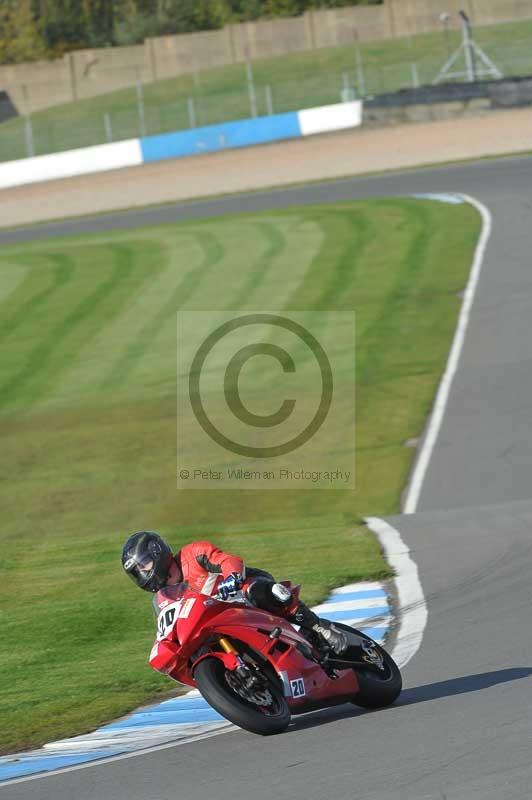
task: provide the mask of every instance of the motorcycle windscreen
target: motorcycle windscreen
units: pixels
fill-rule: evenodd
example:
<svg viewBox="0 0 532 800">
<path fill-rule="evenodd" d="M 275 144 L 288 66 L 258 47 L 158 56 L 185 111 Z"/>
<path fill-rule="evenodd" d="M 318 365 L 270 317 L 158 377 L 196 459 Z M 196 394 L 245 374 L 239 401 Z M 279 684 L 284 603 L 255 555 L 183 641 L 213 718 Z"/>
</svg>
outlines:
<svg viewBox="0 0 532 800">
<path fill-rule="evenodd" d="M 175 585 L 167 586 L 158 592 L 153 597 L 153 607 L 156 617 L 158 617 L 162 609 L 169 605 L 174 603 L 182 598 L 187 588 L 187 583 L 180 583 Z"/>
</svg>

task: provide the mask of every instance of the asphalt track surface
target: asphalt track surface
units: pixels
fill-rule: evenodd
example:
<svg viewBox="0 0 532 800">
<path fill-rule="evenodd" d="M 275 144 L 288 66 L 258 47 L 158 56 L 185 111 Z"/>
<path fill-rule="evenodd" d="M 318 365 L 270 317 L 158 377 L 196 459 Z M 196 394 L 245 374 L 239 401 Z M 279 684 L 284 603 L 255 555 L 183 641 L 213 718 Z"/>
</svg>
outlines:
<svg viewBox="0 0 532 800">
<path fill-rule="evenodd" d="M 518 800 L 531 797 L 532 777 L 532 642 L 530 636 L 532 545 L 531 457 L 532 451 L 532 158 L 516 158 L 351 180 L 71 222 L 19 232 L 0 232 L 0 243 L 34 236 L 105 229 L 296 204 L 425 192 L 464 192 L 483 202 L 492 212 L 494 224 L 473 306 L 468 332 L 440 431 L 421 492 L 418 513 L 390 519 L 412 551 L 425 592 L 429 617 L 421 649 L 404 670 L 405 690 L 396 706 L 368 714 L 348 705 L 298 718 L 285 735 L 264 739 L 239 731 L 108 763 L 5 786 L 0 796 L 7 799 L 78 800 L 205 800 L 210 797 L 260 800 L 329 797 L 338 800 Z"/>
</svg>

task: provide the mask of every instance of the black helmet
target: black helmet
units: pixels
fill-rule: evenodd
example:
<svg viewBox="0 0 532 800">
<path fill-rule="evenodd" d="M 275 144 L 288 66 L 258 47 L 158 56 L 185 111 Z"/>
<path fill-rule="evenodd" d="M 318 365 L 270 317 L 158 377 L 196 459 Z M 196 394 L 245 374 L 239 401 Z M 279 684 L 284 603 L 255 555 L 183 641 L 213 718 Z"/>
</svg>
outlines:
<svg viewBox="0 0 532 800">
<path fill-rule="evenodd" d="M 124 545 L 122 552 L 122 567 L 137 586 L 154 594 L 166 585 L 173 557 L 172 550 L 162 537 L 155 532 L 141 531 L 131 535 Z"/>
</svg>

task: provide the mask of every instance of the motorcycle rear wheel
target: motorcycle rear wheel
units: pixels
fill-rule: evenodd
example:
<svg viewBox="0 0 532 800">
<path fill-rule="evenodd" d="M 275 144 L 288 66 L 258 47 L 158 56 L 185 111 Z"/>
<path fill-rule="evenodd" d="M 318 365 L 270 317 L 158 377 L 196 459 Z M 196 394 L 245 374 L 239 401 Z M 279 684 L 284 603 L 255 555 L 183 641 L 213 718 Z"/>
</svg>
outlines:
<svg viewBox="0 0 532 800">
<path fill-rule="evenodd" d="M 359 635 L 370 641 L 382 658 L 384 663 L 383 673 L 372 670 L 363 670 L 359 668 L 354 669 L 359 685 L 359 691 L 351 702 L 360 707 L 370 709 L 382 708 L 391 705 L 398 697 L 402 689 L 402 678 L 399 668 L 391 656 L 378 644 L 372 639 L 361 631 L 355 631 Z M 356 630 L 340 623 L 335 623 L 336 626 L 348 631 Z"/>
<path fill-rule="evenodd" d="M 208 657 L 200 661 L 194 670 L 194 679 L 201 694 L 214 709 L 231 722 L 243 729 L 263 736 L 281 733 L 287 728 L 291 718 L 290 711 L 281 690 L 265 677 L 265 682 L 272 699 L 272 705 L 261 711 L 259 706 L 243 698 L 232 689 L 226 678 L 226 667 L 218 657 Z"/>
</svg>

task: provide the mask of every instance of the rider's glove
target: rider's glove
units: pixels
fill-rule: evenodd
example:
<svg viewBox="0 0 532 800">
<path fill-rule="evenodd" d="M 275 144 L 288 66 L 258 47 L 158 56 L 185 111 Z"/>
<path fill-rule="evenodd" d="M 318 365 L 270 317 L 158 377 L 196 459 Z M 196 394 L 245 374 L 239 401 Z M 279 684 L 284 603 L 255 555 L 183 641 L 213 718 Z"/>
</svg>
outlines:
<svg viewBox="0 0 532 800">
<path fill-rule="evenodd" d="M 242 586 L 243 580 L 242 576 L 238 573 L 233 573 L 223 580 L 218 587 L 218 595 L 223 600 L 227 600 L 230 596 L 234 596 Z"/>
</svg>

